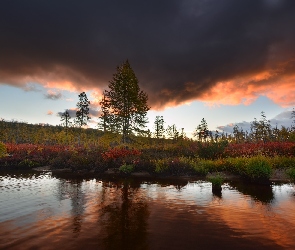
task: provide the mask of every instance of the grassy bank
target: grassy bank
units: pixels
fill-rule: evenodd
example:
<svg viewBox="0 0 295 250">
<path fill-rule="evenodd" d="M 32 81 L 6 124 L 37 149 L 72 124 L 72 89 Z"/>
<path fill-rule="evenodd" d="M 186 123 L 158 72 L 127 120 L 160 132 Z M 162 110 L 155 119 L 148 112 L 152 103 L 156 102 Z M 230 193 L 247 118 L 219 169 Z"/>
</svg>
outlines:
<svg viewBox="0 0 295 250">
<path fill-rule="evenodd" d="M 230 173 L 241 177 L 253 182 L 263 182 L 268 180 L 273 176 L 274 172 L 280 171 L 284 172 L 291 181 L 295 181 L 295 168 L 294 143 L 282 143 L 272 144 L 274 143 L 238 144 L 230 144 L 224 143 L 216 144 L 211 144 L 189 143 L 181 145 L 165 145 L 153 147 L 144 147 L 137 149 L 124 146 L 119 146 L 111 148 L 94 146 L 84 146 L 44 145 L 20 144 L 1 144 L 1 148 L 0 169 L 10 170 L 17 169 L 30 169 L 42 166 L 49 166 L 53 169 L 58 169 L 65 168 L 75 172 L 83 170 L 84 171 L 103 173 L 109 169 L 117 169 L 118 172 L 126 175 L 136 172 L 147 172 L 152 175 L 157 176 L 205 176 L 211 173 L 222 172 Z"/>
</svg>

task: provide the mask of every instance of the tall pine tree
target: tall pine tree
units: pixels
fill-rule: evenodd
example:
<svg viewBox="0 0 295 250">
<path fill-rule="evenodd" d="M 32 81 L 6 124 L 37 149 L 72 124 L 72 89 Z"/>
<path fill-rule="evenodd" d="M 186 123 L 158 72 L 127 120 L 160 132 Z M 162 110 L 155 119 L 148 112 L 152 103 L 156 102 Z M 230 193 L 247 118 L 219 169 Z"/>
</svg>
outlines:
<svg viewBox="0 0 295 250">
<path fill-rule="evenodd" d="M 62 124 L 60 124 L 66 128 L 66 135 L 68 131 L 68 129 L 71 125 L 72 122 L 70 121 L 71 117 L 67 109 L 66 111 L 61 114 L 61 118 Z"/>
<path fill-rule="evenodd" d="M 115 132 L 114 123 L 114 115 L 110 113 L 110 102 L 108 98 L 106 96 L 106 91 L 104 91 L 103 94 L 101 101 L 99 103 L 101 107 L 99 120 L 98 124 L 98 128 L 104 132 Z"/>
<path fill-rule="evenodd" d="M 122 133 L 122 142 L 126 143 L 129 137 L 133 132 L 138 133 L 142 133 L 146 126 L 147 120 L 146 116 L 149 109 L 147 103 L 148 97 L 146 93 L 140 90 L 138 83 L 138 80 L 132 68 L 127 59 L 127 61 L 117 68 L 117 70 L 109 84 L 109 90 L 104 91 L 104 106 L 101 107 L 104 109 L 102 115 L 106 117 L 101 117 L 105 127 L 117 132 Z"/>
<path fill-rule="evenodd" d="M 82 126 L 87 125 L 88 121 L 90 120 L 89 113 L 89 109 L 90 101 L 89 101 L 85 92 L 83 92 L 79 94 L 79 100 L 76 106 L 77 106 L 78 110 L 76 112 L 75 124 L 79 127 L 81 128 Z"/>
<path fill-rule="evenodd" d="M 163 138 L 164 136 L 165 131 L 164 126 L 164 120 L 163 116 L 156 116 L 154 124 L 154 130 L 155 128 L 154 134 L 155 138 L 160 139 L 158 138 Z"/>
<path fill-rule="evenodd" d="M 210 135 L 210 131 L 208 130 L 208 126 L 206 121 L 203 117 L 201 121 L 201 122 L 197 127 L 194 133 L 193 134 L 193 135 L 198 137 L 198 140 L 202 141 L 206 141 L 207 139 Z"/>
</svg>

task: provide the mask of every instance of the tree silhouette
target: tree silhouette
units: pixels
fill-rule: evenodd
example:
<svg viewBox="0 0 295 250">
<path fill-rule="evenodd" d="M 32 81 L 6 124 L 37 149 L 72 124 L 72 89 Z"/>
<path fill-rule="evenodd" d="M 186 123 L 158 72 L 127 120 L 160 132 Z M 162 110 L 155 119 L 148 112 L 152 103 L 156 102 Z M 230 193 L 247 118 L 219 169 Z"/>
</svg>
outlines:
<svg viewBox="0 0 295 250">
<path fill-rule="evenodd" d="M 258 122 L 256 118 L 253 119 L 255 120 L 251 123 L 250 132 L 251 130 L 250 135 L 251 136 L 253 140 L 258 141 L 262 141 L 260 140 L 266 141 L 271 139 L 272 135 L 272 131 L 270 123 L 270 121 L 266 119 L 266 116 L 264 112 L 262 110 L 261 114 L 261 118 Z"/>
<path fill-rule="evenodd" d="M 193 135 L 198 137 L 198 140 L 203 141 L 203 140 L 206 141 L 206 140 L 210 135 L 210 131 L 208 130 L 208 126 L 206 121 L 203 117 L 201 121 L 201 122 L 197 127 L 194 133 L 193 134 Z"/>
<path fill-rule="evenodd" d="M 104 131 L 102 132 L 106 132 L 108 131 L 113 132 L 115 131 L 114 120 L 114 115 L 110 113 L 110 101 L 106 96 L 106 91 L 104 91 L 103 94 L 103 96 L 100 102 L 99 103 L 101 107 L 101 114 L 99 118 L 98 127 L 100 129 Z"/>
<path fill-rule="evenodd" d="M 105 117 L 102 117 L 105 127 L 117 132 L 122 133 L 122 142 L 126 144 L 132 132 L 139 133 L 139 134 L 143 132 L 146 126 L 147 120 L 146 115 L 149 108 L 147 104 L 148 95 L 139 89 L 138 80 L 132 68 L 127 59 L 127 61 L 117 68 L 117 72 L 113 76 L 113 78 L 108 85 L 109 89 L 104 92 L 104 96 L 105 100 L 103 104 L 104 112 Z"/>
<path fill-rule="evenodd" d="M 72 124 L 71 120 L 70 122 L 71 117 L 67 109 L 66 111 L 62 113 L 61 117 L 62 127 L 63 125 L 66 129 L 67 130 L 70 126 Z"/>
<path fill-rule="evenodd" d="M 163 138 L 165 130 L 164 127 L 164 121 L 163 116 L 156 116 L 154 124 L 154 130 L 155 128 L 154 134 L 155 138 L 160 139 L 158 138 Z"/>
<path fill-rule="evenodd" d="M 89 109 L 90 101 L 89 101 L 85 92 L 83 92 L 79 94 L 79 100 L 76 106 L 77 106 L 78 110 L 76 111 L 76 115 L 75 124 L 79 127 L 81 128 L 82 126 L 87 125 L 88 121 L 90 120 L 89 113 Z"/>
</svg>

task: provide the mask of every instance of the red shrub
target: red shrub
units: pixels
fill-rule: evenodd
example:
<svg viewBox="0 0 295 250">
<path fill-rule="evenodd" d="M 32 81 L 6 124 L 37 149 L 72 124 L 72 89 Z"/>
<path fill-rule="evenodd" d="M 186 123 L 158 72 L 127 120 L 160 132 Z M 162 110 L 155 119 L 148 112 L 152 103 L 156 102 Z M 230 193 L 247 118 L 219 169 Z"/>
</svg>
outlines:
<svg viewBox="0 0 295 250">
<path fill-rule="evenodd" d="M 278 155 L 290 156 L 294 156 L 295 150 L 295 143 L 293 142 L 259 142 L 257 143 L 233 143 L 229 144 L 225 150 L 225 156 L 230 157 L 249 157 L 260 154 L 272 157 Z"/>
<path fill-rule="evenodd" d="M 112 148 L 114 149 L 109 149 L 109 150 L 101 154 L 104 160 L 114 159 L 123 158 L 129 156 L 133 156 L 140 155 L 141 153 L 140 151 L 135 149 L 117 148 Z"/>
</svg>

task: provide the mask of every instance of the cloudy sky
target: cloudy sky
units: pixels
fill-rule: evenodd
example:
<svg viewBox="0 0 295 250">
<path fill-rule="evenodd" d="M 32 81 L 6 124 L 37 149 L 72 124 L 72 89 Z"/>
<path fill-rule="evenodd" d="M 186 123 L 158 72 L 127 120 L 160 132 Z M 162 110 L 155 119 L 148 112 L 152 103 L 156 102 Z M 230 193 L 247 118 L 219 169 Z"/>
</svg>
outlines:
<svg viewBox="0 0 295 250">
<path fill-rule="evenodd" d="M 140 87 L 149 95 L 149 116 L 151 127 L 156 115 L 163 115 L 166 125 L 176 124 L 177 128 L 183 128 L 189 135 L 205 117 L 211 130 L 218 129 L 231 130 L 233 124 L 247 127 L 254 117 L 260 119 L 260 112 L 264 111 L 273 124 L 289 126 L 291 122 L 290 113 L 295 104 L 295 0 L 202 0 L 136 1 L 52 0 L 48 1 L 32 0 L 2 0 L 0 14 L 0 117 L 9 120 L 13 119 L 33 123 L 41 123 L 60 124 L 58 113 L 68 109 L 74 109 L 80 92 L 85 91 L 92 104 L 92 124 L 95 125 L 99 111 L 98 101 L 102 92 L 107 86 L 118 66 L 128 59 L 139 80 Z"/>
</svg>

